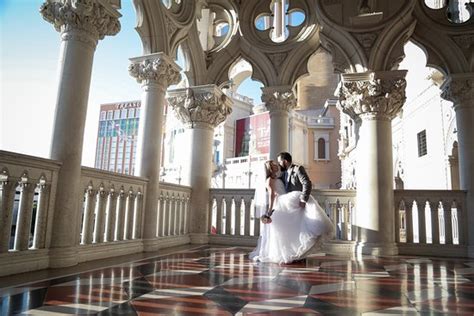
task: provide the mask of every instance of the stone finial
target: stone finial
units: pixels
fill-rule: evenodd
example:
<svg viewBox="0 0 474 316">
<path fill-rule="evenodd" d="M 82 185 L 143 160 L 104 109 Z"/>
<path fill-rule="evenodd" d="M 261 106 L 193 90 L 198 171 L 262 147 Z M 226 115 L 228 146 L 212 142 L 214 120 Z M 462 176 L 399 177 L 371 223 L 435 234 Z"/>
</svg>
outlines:
<svg viewBox="0 0 474 316">
<path fill-rule="evenodd" d="M 405 75 L 407 71 L 391 71 L 387 72 L 373 72 L 346 74 L 342 75 L 342 80 L 339 92 L 340 109 L 354 119 L 358 117 L 365 119 L 390 120 L 393 119 L 402 107 L 406 99 L 405 91 L 406 85 Z"/>
<path fill-rule="evenodd" d="M 121 26 L 119 21 L 120 13 L 107 3 L 102 2 L 95 0 L 66 0 L 54 1 L 48 0 L 40 6 L 40 12 L 45 20 L 53 24 L 56 30 L 62 33 L 62 39 L 67 40 L 73 38 L 91 44 L 96 45 L 98 40 L 103 38 L 108 35 L 111 36 L 117 34 L 120 30 Z"/>
<path fill-rule="evenodd" d="M 289 111 L 295 108 L 297 104 L 296 98 L 290 86 L 281 86 L 279 87 L 274 87 L 262 88 L 263 93 L 262 94 L 262 102 L 264 102 L 266 107 L 270 112 L 279 111 Z"/>
<path fill-rule="evenodd" d="M 136 79 L 138 83 L 147 84 L 154 82 L 158 84 L 166 89 L 168 86 L 176 84 L 181 80 L 180 67 L 168 56 L 162 53 L 157 53 L 129 59 L 132 62 L 129 66 L 129 74 Z"/>
<path fill-rule="evenodd" d="M 172 107 L 175 114 L 181 122 L 191 128 L 199 127 L 210 128 L 214 128 L 224 121 L 232 111 L 232 101 L 219 89 L 214 85 L 204 85 L 170 91 L 168 93 L 168 102 Z"/>
<path fill-rule="evenodd" d="M 455 74 L 450 76 L 441 87 L 442 92 L 441 97 L 446 100 L 454 102 L 454 108 L 465 107 L 465 106 L 474 105 L 474 73 L 467 73 L 465 74 Z"/>
</svg>

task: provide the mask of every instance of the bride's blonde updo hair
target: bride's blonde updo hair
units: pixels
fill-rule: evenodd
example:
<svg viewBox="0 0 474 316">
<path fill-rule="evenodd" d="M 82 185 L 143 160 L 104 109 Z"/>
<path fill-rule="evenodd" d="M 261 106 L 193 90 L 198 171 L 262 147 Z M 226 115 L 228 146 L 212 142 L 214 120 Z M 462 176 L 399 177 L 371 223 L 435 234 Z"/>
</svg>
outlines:
<svg viewBox="0 0 474 316">
<path fill-rule="evenodd" d="M 266 179 L 267 179 L 272 176 L 272 170 L 271 166 L 273 162 L 273 160 L 267 160 L 265 163 L 265 167 Z"/>
</svg>

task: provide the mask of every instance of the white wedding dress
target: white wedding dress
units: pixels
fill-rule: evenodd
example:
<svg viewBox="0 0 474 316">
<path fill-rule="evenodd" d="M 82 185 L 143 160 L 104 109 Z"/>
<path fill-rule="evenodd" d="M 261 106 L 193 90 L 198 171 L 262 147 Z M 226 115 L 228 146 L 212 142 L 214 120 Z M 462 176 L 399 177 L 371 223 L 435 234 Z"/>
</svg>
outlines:
<svg viewBox="0 0 474 316">
<path fill-rule="evenodd" d="M 274 208 L 274 212 L 272 216 L 272 222 L 268 224 L 261 224 L 261 232 L 256 249 L 250 253 L 249 258 L 254 261 L 280 263 L 289 263 L 296 260 L 303 259 L 305 255 L 316 243 L 320 244 L 333 237 L 333 225 L 323 209 L 322 209 L 314 198 L 310 196 L 305 209 L 300 208 L 299 203 L 301 191 L 297 191 L 286 193 L 283 182 L 278 179 L 275 183 L 275 190 L 278 195 L 275 197 Z"/>
</svg>

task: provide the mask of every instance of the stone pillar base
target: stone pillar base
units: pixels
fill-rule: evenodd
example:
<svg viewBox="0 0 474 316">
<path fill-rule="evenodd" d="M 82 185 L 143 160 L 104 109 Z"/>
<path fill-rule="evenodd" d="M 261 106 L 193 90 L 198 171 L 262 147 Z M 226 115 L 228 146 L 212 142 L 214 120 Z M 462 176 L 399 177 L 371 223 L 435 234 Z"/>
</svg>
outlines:
<svg viewBox="0 0 474 316">
<path fill-rule="evenodd" d="M 210 238 L 209 239 L 209 234 L 205 233 L 192 233 L 189 235 L 190 237 L 191 244 L 209 244 Z"/>
<path fill-rule="evenodd" d="M 357 242 L 355 246 L 355 250 L 356 254 L 368 255 L 379 256 L 391 256 L 398 255 L 398 249 L 396 244 L 394 243 L 375 243 Z"/>
<path fill-rule="evenodd" d="M 51 248 L 49 251 L 49 268 L 61 268 L 74 266 L 78 264 L 78 256 L 77 247 L 66 247 L 62 248 Z"/>
<path fill-rule="evenodd" d="M 155 238 L 151 239 L 143 239 L 143 251 L 146 252 L 155 252 L 159 250 L 160 249 L 160 245 L 158 240 Z"/>
</svg>

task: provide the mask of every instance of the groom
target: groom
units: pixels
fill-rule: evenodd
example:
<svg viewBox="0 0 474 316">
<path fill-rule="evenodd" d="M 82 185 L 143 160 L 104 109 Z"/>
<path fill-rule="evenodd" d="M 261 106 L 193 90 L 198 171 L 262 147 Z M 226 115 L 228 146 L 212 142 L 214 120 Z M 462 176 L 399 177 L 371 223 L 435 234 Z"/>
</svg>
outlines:
<svg viewBox="0 0 474 316">
<path fill-rule="evenodd" d="M 300 166 L 292 163 L 292 156 L 287 152 L 282 152 L 278 154 L 277 159 L 282 171 L 281 179 L 285 185 L 286 192 L 301 191 L 300 200 L 299 204 L 301 208 L 305 207 L 312 189 L 312 184 L 303 166 Z"/>
</svg>

